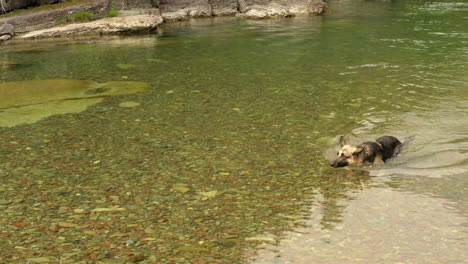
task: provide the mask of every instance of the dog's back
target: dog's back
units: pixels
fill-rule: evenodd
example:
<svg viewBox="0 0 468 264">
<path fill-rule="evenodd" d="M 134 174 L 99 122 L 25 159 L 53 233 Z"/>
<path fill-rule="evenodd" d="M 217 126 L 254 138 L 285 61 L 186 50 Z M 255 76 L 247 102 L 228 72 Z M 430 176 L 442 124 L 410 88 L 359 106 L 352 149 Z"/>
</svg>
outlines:
<svg viewBox="0 0 468 264">
<path fill-rule="evenodd" d="M 384 136 L 376 140 L 382 147 L 381 154 L 382 152 L 382 159 L 385 163 L 386 160 L 395 156 L 400 152 L 400 147 L 402 144 L 398 139 L 392 136 Z"/>
<path fill-rule="evenodd" d="M 360 159 L 358 163 L 367 163 L 371 164 L 375 162 L 377 158 L 377 160 L 381 159 L 382 147 L 378 144 L 375 142 L 365 142 L 358 145 L 358 148 L 364 149 L 358 157 Z"/>
</svg>

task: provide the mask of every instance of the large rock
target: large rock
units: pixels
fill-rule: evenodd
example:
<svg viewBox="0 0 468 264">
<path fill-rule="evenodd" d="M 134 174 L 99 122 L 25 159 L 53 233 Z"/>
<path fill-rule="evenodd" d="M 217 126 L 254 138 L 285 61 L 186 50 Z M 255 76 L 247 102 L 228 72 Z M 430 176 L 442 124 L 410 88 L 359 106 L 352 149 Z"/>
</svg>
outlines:
<svg viewBox="0 0 468 264">
<path fill-rule="evenodd" d="M 0 13 L 9 12 L 16 9 L 26 8 L 35 4 L 36 1 L 34 0 L 0 0 Z"/>
<path fill-rule="evenodd" d="M 11 39 L 14 35 L 14 28 L 11 24 L 5 23 L 4 24 L 0 26 L 0 41 L 3 41 Z"/>
<path fill-rule="evenodd" d="M 243 14 L 244 12 L 246 17 L 255 19 L 259 19 L 271 17 L 285 17 L 300 13 L 307 14 L 307 13 L 317 15 L 324 13 L 326 11 L 327 5 L 325 1 L 321 0 L 273 0 L 275 1 L 267 0 L 239 0 L 239 9 Z"/>
<path fill-rule="evenodd" d="M 0 41 L 4 41 L 9 40 L 13 37 L 10 35 L 3 35 L 1 36 L 0 37 Z"/>
<path fill-rule="evenodd" d="M 289 11 L 289 6 L 285 6 L 275 3 L 270 3 L 272 4 L 264 5 L 255 5 L 247 7 L 247 10 L 244 15 L 251 19 L 262 19 L 272 17 L 288 17 L 293 15 L 294 14 Z"/>
<path fill-rule="evenodd" d="M 33 9 L 28 10 L 16 15 L 11 14 L 4 17 L 0 17 L 0 23 L 5 22 L 15 26 L 15 33 L 22 33 L 40 29 L 53 27 L 57 25 L 57 21 L 67 20 L 71 14 L 78 12 L 92 12 L 94 18 L 101 18 L 107 16 L 110 4 L 109 0 L 94 0 L 92 1 L 82 1 L 75 4 L 64 3 L 55 5 L 51 8 L 35 10 Z"/>
<path fill-rule="evenodd" d="M 212 9 L 209 0 L 161 0 L 159 6 L 161 13 L 162 17 L 167 21 L 180 20 L 185 20 L 191 17 L 208 17 L 212 16 Z"/>
<path fill-rule="evenodd" d="M 210 2 L 212 10 L 212 15 L 215 16 L 231 16 L 236 14 L 239 13 L 239 5 L 238 0 L 210 0 Z"/>
<path fill-rule="evenodd" d="M 10 35 L 13 36 L 14 34 L 14 29 L 13 25 L 12 25 L 8 23 L 4 23 L 4 24 L 0 26 L 0 36 L 6 35 Z"/>
<path fill-rule="evenodd" d="M 118 10 L 138 9 L 149 8 L 153 8 L 153 5 L 152 5 L 150 0 L 113 0 L 112 5 L 113 3 L 114 8 Z"/>
<path fill-rule="evenodd" d="M 16 9 L 22 9 L 30 7 L 39 5 L 52 4 L 57 3 L 65 1 L 63 0 L 0 0 L 0 13 L 8 12 L 12 11 Z M 2 1 L 3 1 L 3 5 L 1 5 Z"/>
<path fill-rule="evenodd" d="M 191 17 L 218 16 L 235 15 L 241 12 L 241 16 L 254 19 L 259 19 L 271 17 L 284 17 L 291 16 L 298 13 L 321 14 L 326 10 L 326 2 L 323 0 L 161 0 L 160 3 L 161 14 L 166 21 L 177 20 L 185 20 Z"/>
<path fill-rule="evenodd" d="M 94 35 L 113 34 L 127 32 L 132 32 L 145 31 L 156 28 L 156 27 L 164 22 L 157 9 L 150 12 L 150 10 L 146 10 L 140 14 L 119 17 L 107 18 L 86 23 L 72 24 L 40 30 L 29 32 L 20 36 L 23 39 L 45 38 L 60 37 L 70 37 L 84 35 Z"/>
</svg>

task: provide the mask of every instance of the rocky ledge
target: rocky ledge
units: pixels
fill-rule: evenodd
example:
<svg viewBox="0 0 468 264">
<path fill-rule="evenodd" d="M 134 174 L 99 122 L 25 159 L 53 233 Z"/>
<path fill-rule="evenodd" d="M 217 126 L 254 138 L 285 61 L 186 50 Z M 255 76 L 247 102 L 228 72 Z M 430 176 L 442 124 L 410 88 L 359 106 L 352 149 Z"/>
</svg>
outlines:
<svg viewBox="0 0 468 264">
<path fill-rule="evenodd" d="M 19 36 L 22 39 L 40 38 L 63 37 L 89 35 L 93 35 L 112 34 L 126 32 L 132 32 L 145 31 L 157 28 L 163 21 L 161 15 L 153 10 L 144 10 L 139 14 L 133 14 L 120 17 L 106 18 L 86 23 L 70 24 L 62 26 L 39 30 L 32 31 Z"/>
<path fill-rule="evenodd" d="M 193 17 L 236 16 L 252 19 L 264 19 L 272 17 L 289 17 L 298 14 L 306 14 L 319 15 L 326 12 L 327 6 L 325 0 L 162 0 L 158 1 L 152 0 L 85 0 L 75 1 L 69 0 L 56 4 L 41 6 L 24 11 L 17 11 L 0 16 L 0 40 L 8 40 L 15 36 L 21 39 L 60 37 L 67 37 L 85 35 L 91 35 L 114 34 L 124 32 L 146 31 L 154 29 L 164 22 L 187 20 Z M 86 15 L 83 22 L 83 17 L 77 20 L 78 15 Z"/>
</svg>

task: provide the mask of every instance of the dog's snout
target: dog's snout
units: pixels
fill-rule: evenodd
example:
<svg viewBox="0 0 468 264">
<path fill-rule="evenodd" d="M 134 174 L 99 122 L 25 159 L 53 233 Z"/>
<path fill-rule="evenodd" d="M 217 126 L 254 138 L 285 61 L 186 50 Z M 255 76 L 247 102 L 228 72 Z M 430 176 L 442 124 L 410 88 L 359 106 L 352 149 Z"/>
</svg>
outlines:
<svg viewBox="0 0 468 264">
<path fill-rule="evenodd" d="M 345 161 L 337 159 L 337 160 L 334 161 L 329 165 L 335 168 L 344 167 L 349 165 L 347 161 Z"/>
</svg>

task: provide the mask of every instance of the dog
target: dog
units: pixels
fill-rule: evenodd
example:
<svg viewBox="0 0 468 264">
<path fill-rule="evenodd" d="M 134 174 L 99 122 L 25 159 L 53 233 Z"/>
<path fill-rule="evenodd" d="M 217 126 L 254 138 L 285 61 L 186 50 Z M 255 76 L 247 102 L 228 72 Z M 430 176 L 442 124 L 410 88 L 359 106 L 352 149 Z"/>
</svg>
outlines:
<svg viewBox="0 0 468 264">
<path fill-rule="evenodd" d="M 389 159 L 396 156 L 401 150 L 402 143 L 396 138 L 392 136 L 384 136 L 376 140 L 376 142 L 365 142 L 358 145 L 348 145 L 342 135 L 340 141 L 341 148 L 335 161 L 333 161 L 330 165 L 335 168 L 353 165 L 357 166 L 366 165 L 378 165 L 382 164 Z"/>
</svg>

